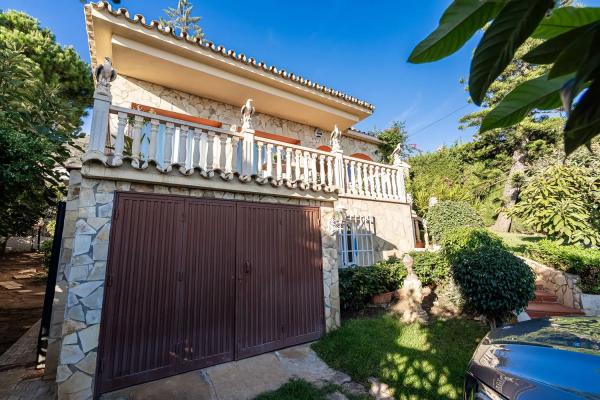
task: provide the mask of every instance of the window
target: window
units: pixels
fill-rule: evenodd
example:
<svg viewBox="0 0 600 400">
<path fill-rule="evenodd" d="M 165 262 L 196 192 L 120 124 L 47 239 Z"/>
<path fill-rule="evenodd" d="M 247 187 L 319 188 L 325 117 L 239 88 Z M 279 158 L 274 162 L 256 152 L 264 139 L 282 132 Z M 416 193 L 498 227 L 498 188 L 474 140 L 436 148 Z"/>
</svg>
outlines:
<svg viewBox="0 0 600 400">
<path fill-rule="evenodd" d="M 339 267 L 344 268 L 350 266 L 367 266 L 374 264 L 373 237 L 375 230 L 375 221 L 373 217 L 363 216 L 347 216 L 343 227 L 338 234 L 338 253 Z"/>
</svg>

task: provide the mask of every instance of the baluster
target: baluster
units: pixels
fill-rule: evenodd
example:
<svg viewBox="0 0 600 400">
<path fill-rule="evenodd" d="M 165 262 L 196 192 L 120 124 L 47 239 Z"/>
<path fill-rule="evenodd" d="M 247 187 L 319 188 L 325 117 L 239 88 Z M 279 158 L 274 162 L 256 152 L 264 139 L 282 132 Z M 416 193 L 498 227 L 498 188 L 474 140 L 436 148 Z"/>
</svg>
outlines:
<svg viewBox="0 0 600 400">
<path fill-rule="evenodd" d="M 325 187 L 326 185 L 325 163 L 325 155 L 321 154 L 319 156 L 319 172 L 320 178 L 319 182 L 322 187 Z"/>
<path fill-rule="evenodd" d="M 203 131 L 201 133 L 199 145 L 199 163 L 200 167 L 203 172 L 207 171 L 208 167 L 208 136 L 207 132 Z"/>
<path fill-rule="evenodd" d="M 292 149 L 288 147 L 287 149 L 286 147 L 286 166 L 285 179 L 289 181 L 292 181 Z"/>
<path fill-rule="evenodd" d="M 215 132 L 209 131 L 207 134 L 207 159 L 206 163 L 209 170 L 213 170 L 214 168 L 214 140 Z M 211 160 L 209 163 L 208 157 L 209 153 L 211 156 Z"/>
<path fill-rule="evenodd" d="M 295 181 L 297 181 L 301 180 L 300 167 L 300 158 L 302 153 L 300 150 L 296 150 L 295 153 Z"/>
<path fill-rule="evenodd" d="M 267 143 L 266 148 L 266 155 L 265 159 L 266 165 L 266 178 L 271 178 L 272 176 L 272 154 L 273 144 L 269 143 Z"/>
<path fill-rule="evenodd" d="M 141 133 L 143 121 L 143 117 L 135 115 L 134 120 L 134 125 L 132 131 L 132 164 L 135 168 L 140 166 L 139 160 L 140 158 L 141 138 Z"/>
<path fill-rule="evenodd" d="M 193 166 L 195 167 L 199 167 L 200 165 L 201 154 L 200 145 L 200 140 L 202 133 L 201 129 L 197 128 L 194 128 L 194 133 L 193 154 Z"/>
<path fill-rule="evenodd" d="M 231 172 L 234 173 L 238 172 L 238 152 L 239 140 L 240 140 L 238 136 L 233 136 L 232 141 L 232 168 Z"/>
<path fill-rule="evenodd" d="M 370 196 L 371 194 L 370 187 L 369 189 L 368 170 L 369 172 L 368 166 L 365 162 L 363 165 L 363 175 L 362 173 L 364 188 L 364 193 L 366 196 Z"/>
<path fill-rule="evenodd" d="M 174 124 L 167 121 L 165 131 L 165 138 L 164 161 L 164 169 L 165 169 L 171 166 L 173 159 L 173 140 L 175 128 Z"/>
<path fill-rule="evenodd" d="M 304 151 L 302 157 L 302 169 L 303 173 L 302 178 L 303 182 L 307 184 L 309 183 L 309 177 L 310 173 L 309 168 L 309 159 L 310 155 L 308 151 Z"/>
<path fill-rule="evenodd" d="M 149 150 L 149 154 L 148 161 L 152 161 L 156 162 L 157 143 L 158 137 L 159 121 L 156 119 L 151 119 L 150 124 L 151 122 L 150 133 Z"/>
<path fill-rule="evenodd" d="M 351 179 L 350 189 L 352 194 L 357 194 L 358 191 L 356 173 L 356 161 L 351 161 L 350 164 L 350 181 Z"/>
<path fill-rule="evenodd" d="M 363 195 L 364 193 L 363 187 L 362 170 L 363 163 L 359 162 L 357 162 L 356 172 L 357 186 L 357 193 Z"/>
<path fill-rule="evenodd" d="M 262 149 L 264 145 L 265 144 L 261 141 L 256 141 L 257 149 L 257 154 L 256 173 L 257 177 L 261 178 L 263 177 L 262 172 Z"/>
<path fill-rule="evenodd" d="M 124 146 L 125 129 L 127 122 L 127 114 L 123 112 L 119 112 L 118 115 L 117 131 L 117 135 L 115 143 L 115 147 L 114 151 L 115 161 L 119 166 L 122 161 Z"/>
<path fill-rule="evenodd" d="M 317 184 L 317 153 L 311 153 L 310 156 L 310 160 L 311 178 L 311 182 L 315 187 Z"/>
<path fill-rule="evenodd" d="M 221 147 L 221 137 L 216 135 L 214 137 L 213 135 L 212 154 L 212 170 L 218 170 L 220 169 Z"/>
<path fill-rule="evenodd" d="M 334 176 L 333 163 L 333 157 L 329 156 L 327 156 L 327 184 L 330 188 L 333 187 Z"/>
<path fill-rule="evenodd" d="M 374 167 L 375 166 L 371 165 L 369 167 L 369 183 L 371 195 L 372 197 L 376 197 L 376 192 L 374 180 Z"/>
<path fill-rule="evenodd" d="M 392 197 L 392 191 L 390 177 L 390 170 L 389 168 L 385 168 L 385 176 L 384 174 L 385 180 L 385 195 L 388 199 Z"/>
<path fill-rule="evenodd" d="M 185 167 L 186 171 L 189 171 L 193 169 L 193 147 L 194 135 L 194 131 L 189 129 L 186 125 L 185 129 L 186 137 L 185 150 L 186 148 Z"/>
<path fill-rule="evenodd" d="M 276 164 L 276 180 L 279 181 L 282 179 L 282 154 L 283 146 L 278 145 L 276 148 L 276 159 L 277 157 Z"/>
<path fill-rule="evenodd" d="M 381 197 L 382 191 L 381 193 L 380 176 L 380 168 L 379 166 L 375 166 L 374 177 L 375 183 L 376 197 Z"/>
<path fill-rule="evenodd" d="M 186 157 L 186 139 L 189 127 L 183 125 L 179 127 L 179 132 L 178 139 L 179 137 L 178 156 L 177 163 L 181 166 L 185 165 Z"/>
<path fill-rule="evenodd" d="M 382 167 L 380 168 L 381 184 L 381 193 L 383 198 L 387 198 L 387 191 L 386 172 L 386 168 Z"/>
<path fill-rule="evenodd" d="M 233 155 L 232 150 L 233 152 L 232 145 L 232 139 L 230 136 L 226 136 L 225 139 L 225 173 L 229 174 L 230 173 L 232 172 L 232 161 Z"/>
<path fill-rule="evenodd" d="M 350 161 L 348 159 L 344 159 L 344 169 L 343 174 L 345 182 L 345 183 L 344 187 L 347 188 L 351 193 L 351 185 L 349 169 L 349 165 Z"/>
<path fill-rule="evenodd" d="M 392 194 L 392 198 L 394 199 L 398 199 L 399 195 L 398 197 L 396 178 L 397 171 L 396 169 L 392 169 L 391 174 L 391 178 Z"/>
</svg>

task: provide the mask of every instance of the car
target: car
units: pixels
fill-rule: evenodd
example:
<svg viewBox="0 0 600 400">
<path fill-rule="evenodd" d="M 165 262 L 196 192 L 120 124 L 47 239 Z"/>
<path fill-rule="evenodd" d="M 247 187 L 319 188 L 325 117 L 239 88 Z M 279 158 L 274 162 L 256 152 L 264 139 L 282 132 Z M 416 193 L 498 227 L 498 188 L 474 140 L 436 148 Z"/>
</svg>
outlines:
<svg viewBox="0 0 600 400">
<path fill-rule="evenodd" d="M 483 339 L 473 355 L 466 374 L 464 395 L 467 400 L 549 400 L 600 399 L 600 317 L 552 317 L 531 320 L 494 329 Z"/>
</svg>

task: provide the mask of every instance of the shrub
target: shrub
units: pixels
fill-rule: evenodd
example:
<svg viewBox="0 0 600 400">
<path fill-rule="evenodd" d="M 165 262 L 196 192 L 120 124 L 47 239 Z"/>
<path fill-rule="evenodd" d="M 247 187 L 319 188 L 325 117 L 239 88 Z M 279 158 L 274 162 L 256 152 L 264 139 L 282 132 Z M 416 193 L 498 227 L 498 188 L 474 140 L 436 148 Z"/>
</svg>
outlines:
<svg viewBox="0 0 600 400">
<path fill-rule="evenodd" d="M 585 249 L 578 246 L 571 246 L 561 245 L 555 242 L 548 240 L 543 240 L 527 247 L 526 252 L 528 256 L 550 267 L 570 273 L 577 274 L 581 279 L 579 286 L 585 293 L 600 294 L 600 250 L 589 249 Z"/>
<path fill-rule="evenodd" d="M 534 296 L 535 284 L 535 278 L 533 273 L 524 261 L 520 259 L 507 250 L 503 244 L 501 238 L 484 229 L 460 228 L 445 234 L 442 241 L 443 252 L 451 266 L 451 274 L 457 284 L 467 304 L 473 308 L 479 313 L 485 315 L 493 326 L 507 318 L 513 310 L 523 310 Z"/>
<path fill-rule="evenodd" d="M 40 248 L 40 250 L 43 254 L 43 264 L 46 269 L 49 269 L 50 265 L 52 248 L 53 244 L 53 239 L 48 239 L 41 243 Z"/>
<path fill-rule="evenodd" d="M 350 267 L 339 270 L 340 300 L 342 310 L 347 311 L 354 311 L 362 309 L 371 299 L 374 295 L 395 290 L 401 286 L 403 281 L 406 276 L 406 270 L 401 261 L 395 257 L 390 257 L 388 260 L 377 263 L 371 266 L 363 267 Z"/>
<path fill-rule="evenodd" d="M 447 278 L 449 273 L 449 265 L 441 252 L 432 252 L 427 251 L 423 252 L 411 252 L 410 254 L 413 259 L 413 269 L 423 285 L 439 284 Z"/>
<path fill-rule="evenodd" d="M 457 201 L 443 201 L 436 204 L 430 208 L 427 214 L 427 223 L 429 232 L 436 241 L 441 241 L 445 233 L 460 227 L 469 227 L 480 228 L 484 227 L 483 220 L 469 203 Z"/>
</svg>

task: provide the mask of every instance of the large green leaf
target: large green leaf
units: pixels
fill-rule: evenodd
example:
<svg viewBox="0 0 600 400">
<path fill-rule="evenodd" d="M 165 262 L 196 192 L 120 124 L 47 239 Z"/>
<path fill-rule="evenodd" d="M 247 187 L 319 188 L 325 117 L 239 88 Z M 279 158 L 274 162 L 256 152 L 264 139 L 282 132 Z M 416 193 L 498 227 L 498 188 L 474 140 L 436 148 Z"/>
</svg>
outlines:
<svg viewBox="0 0 600 400">
<path fill-rule="evenodd" d="M 539 39 L 549 39 L 564 33 L 572 29 L 600 20 L 600 8 L 586 7 L 562 7 L 553 10 L 550 16 L 546 18 L 544 18 L 535 31 L 532 36 Z"/>
<path fill-rule="evenodd" d="M 569 116 L 565 129 L 564 135 L 565 151 L 567 156 L 582 145 L 590 142 L 592 138 L 600 133 L 600 77 L 597 78 L 583 95 L 576 105 L 573 111 Z"/>
<path fill-rule="evenodd" d="M 517 49 L 533 32 L 548 10 L 554 6 L 554 0 L 511 0 L 506 4 L 486 31 L 475 52 L 471 65 L 469 80 L 469 89 L 471 97 L 476 104 L 480 105 L 490 85 L 503 71 L 513 58 Z"/>
<path fill-rule="evenodd" d="M 598 52 L 600 49 L 595 49 L 591 48 L 594 36 L 592 32 L 586 32 L 585 34 L 581 35 L 563 50 L 559 55 L 548 74 L 551 79 L 573 73 L 580 67 L 583 61 L 587 58 L 590 51 L 594 52 L 594 51 Z"/>
<path fill-rule="evenodd" d="M 440 20 L 439 25 L 434 32 L 433 32 L 416 46 L 409 57 L 408 61 L 412 63 L 420 63 L 436 61 L 445 57 L 455 52 L 463 46 L 467 40 L 471 38 L 477 30 L 483 27 L 487 22 L 495 17 L 505 3 L 505 0 L 455 0 L 445 11 Z"/>
<path fill-rule="evenodd" d="M 511 126 L 519 122 L 534 108 L 548 110 L 557 108 L 561 106 L 560 90 L 567 81 L 572 78 L 571 76 L 548 80 L 547 75 L 524 82 L 518 86 L 505 96 L 503 100 L 484 117 L 480 129 L 480 133 L 493 129 Z"/>
<path fill-rule="evenodd" d="M 531 50 L 523 56 L 523 60 L 529 63 L 538 64 L 549 64 L 554 62 L 562 51 L 587 32 L 595 23 L 591 23 L 580 27 L 569 30 L 548 40 Z"/>
</svg>

